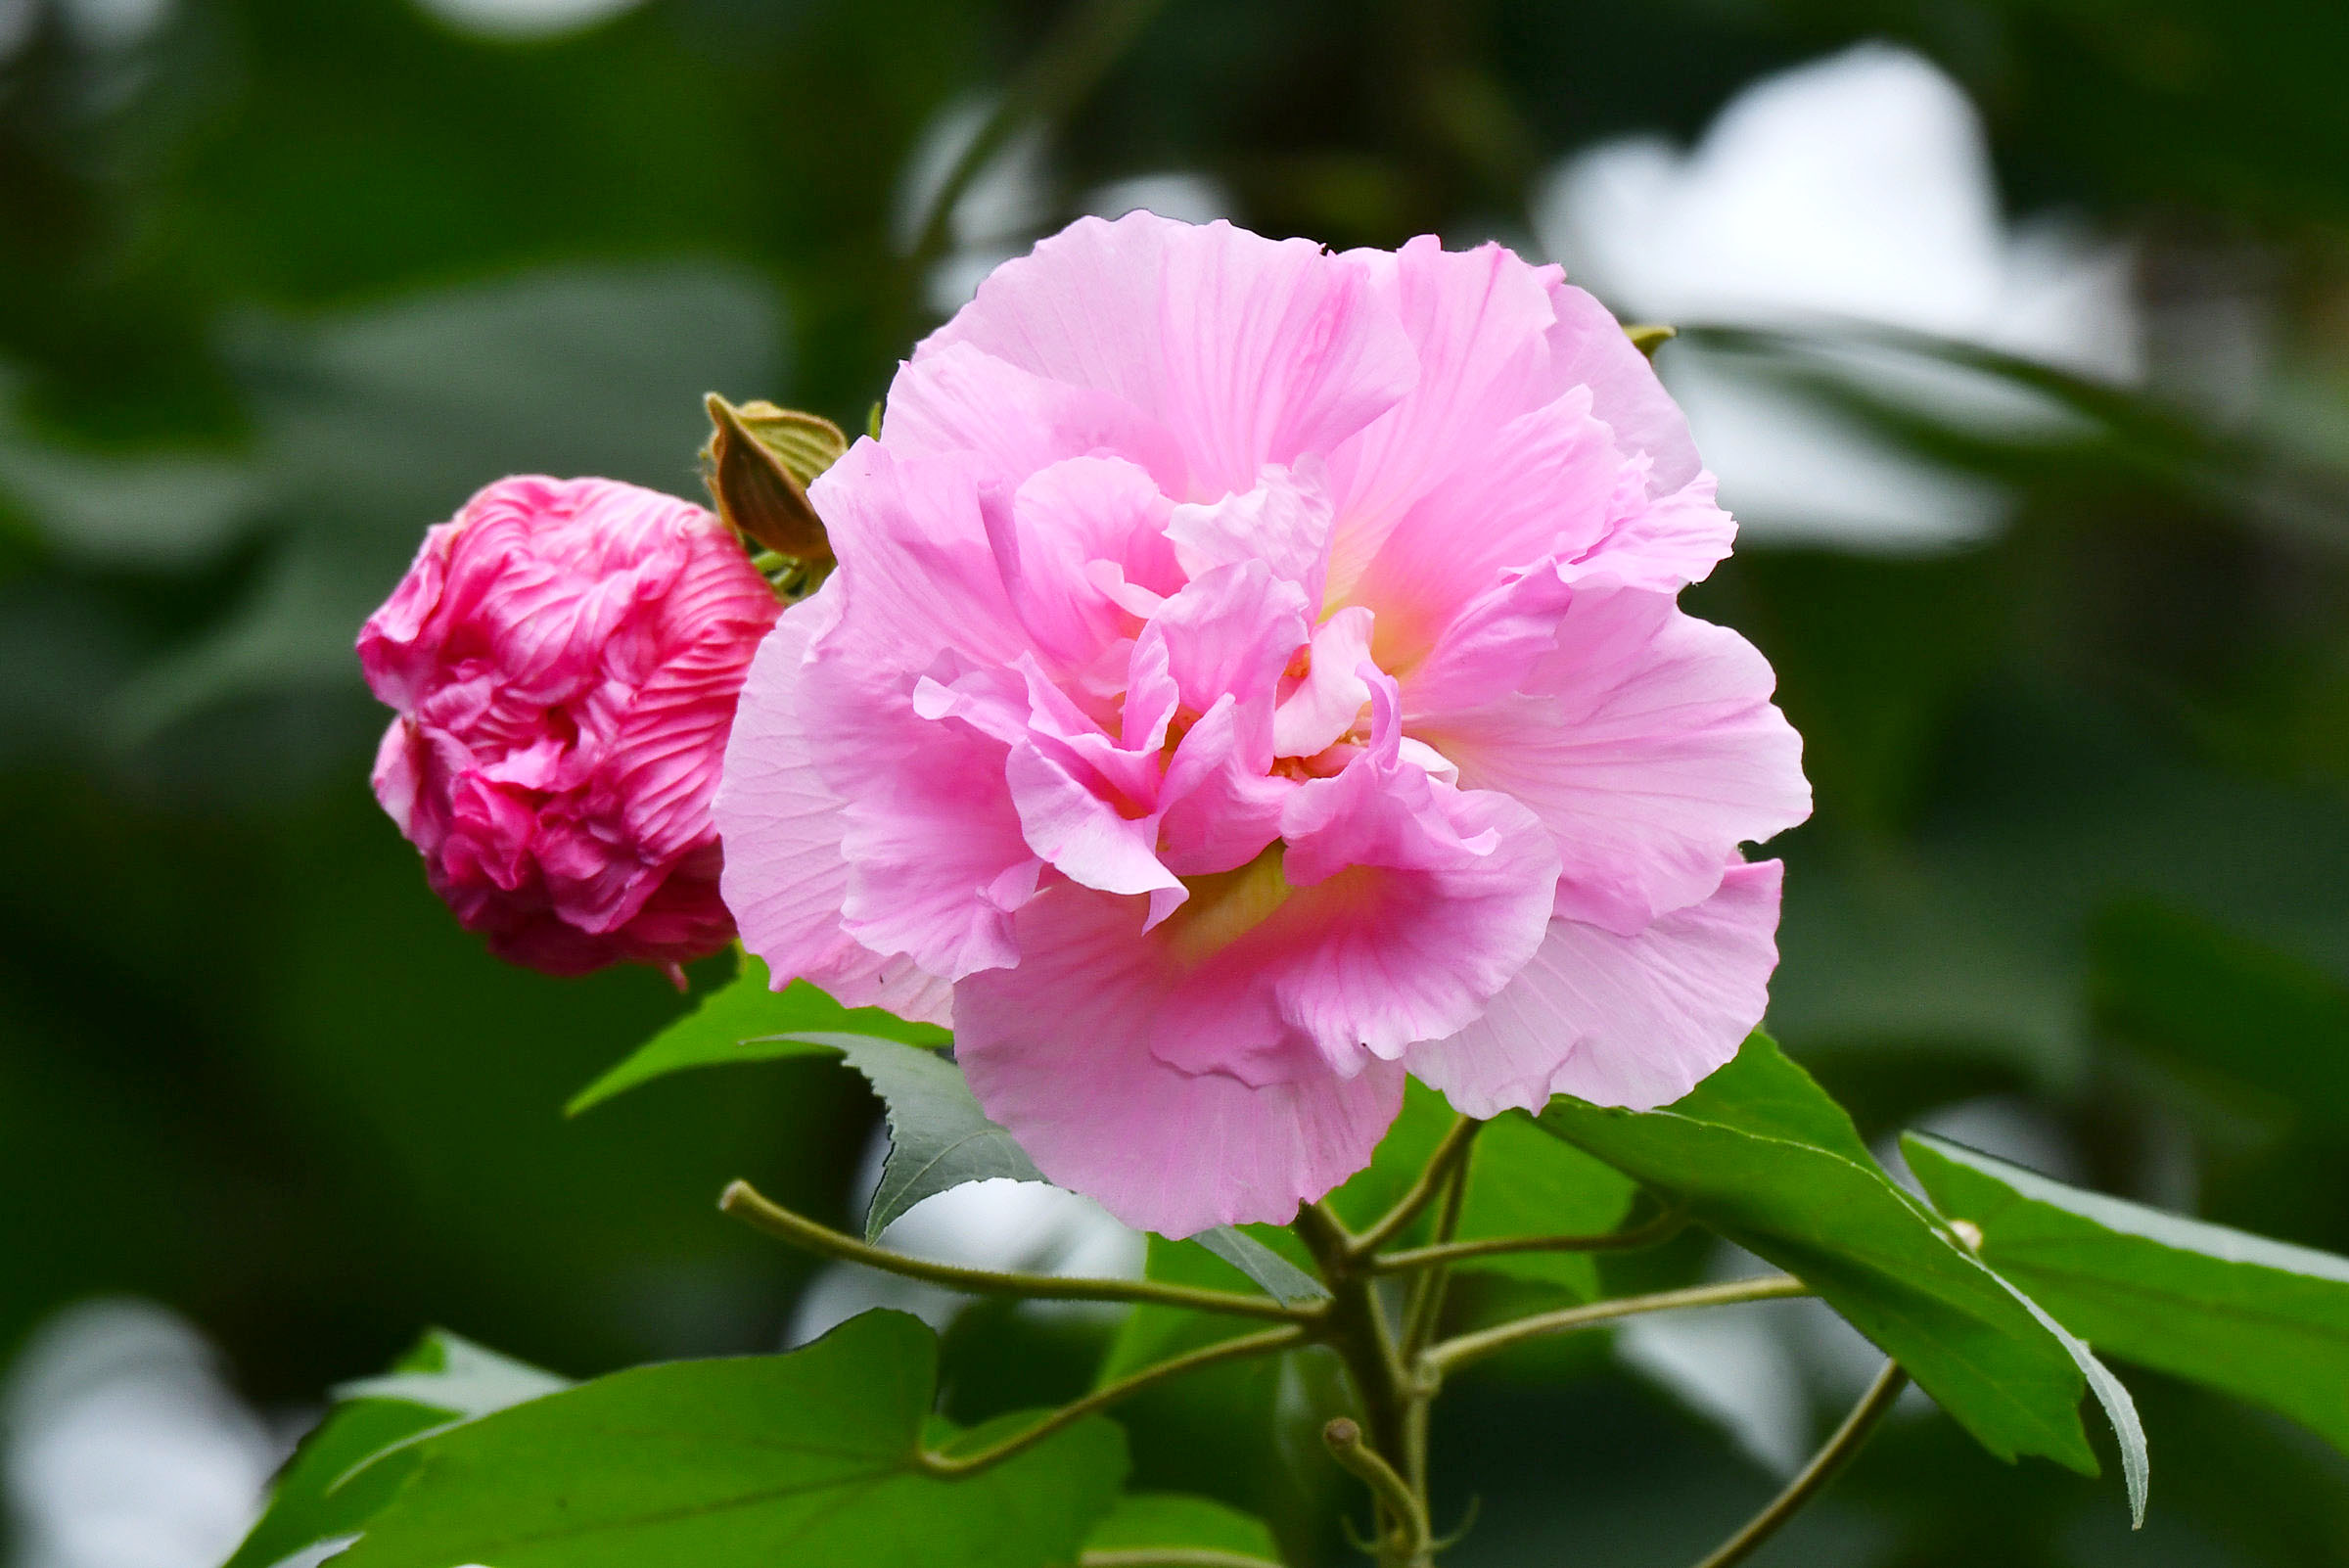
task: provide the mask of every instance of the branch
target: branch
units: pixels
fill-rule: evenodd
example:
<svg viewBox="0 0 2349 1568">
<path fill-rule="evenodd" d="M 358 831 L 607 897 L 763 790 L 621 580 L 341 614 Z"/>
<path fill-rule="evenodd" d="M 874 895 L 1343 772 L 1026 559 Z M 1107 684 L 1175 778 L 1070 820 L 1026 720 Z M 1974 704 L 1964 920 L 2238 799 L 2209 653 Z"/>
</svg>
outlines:
<svg viewBox="0 0 2349 1568">
<path fill-rule="evenodd" d="M 1814 1293 L 1800 1280 L 1791 1275 L 1782 1274 L 1605 1301 L 1535 1315 L 1435 1344 L 1422 1359 L 1439 1375 L 1448 1374 L 1461 1366 L 1530 1339 L 1578 1329 L 1650 1312 L 1806 1296 Z"/>
<path fill-rule="evenodd" d="M 1411 1186 L 1385 1215 L 1361 1234 L 1351 1239 L 1351 1249 L 1358 1256 L 1371 1253 L 1405 1229 L 1425 1206 L 1437 1196 L 1455 1164 L 1464 1159 L 1483 1123 L 1461 1115 L 1446 1134 Z"/>
<path fill-rule="evenodd" d="M 1774 1499 L 1720 1547 L 1697 1564 L 1695 1568 L 1730 1568 L 1746 1558 L 1831 1480 L 1836 1471 L 1858 1452 L 1881 1417 L 1891 1408 L 1910 1379 L 1898 1362 L 1888 1360 L 1872 1385 L 1814 1457 Z"/>
<path fill-rule="evenodd" d="M 1125 1548 L 1086 1550 L 1079 1557 L 1079 1568 L 1283 1568 L 1282 1564 L 1251 1555 L 1207 1548 Z"/>
<path fill-rule="evenodd" d="M 1632 1250 L 1657 1244 L 1671 1237 L 1686 1224 L 1685 1212 L 1677 1207 L 1668 1208 L 1650 1221 L 1629 1229 L 1595 1234 L 1490 1238 L 1419 1247 L 1382 1255 L 1368 1261 L 1373 1272 L 1402 1272 L 1492 1256 L 1526 1252 Z"/>
<path fill-rule="evenodd" d="M 1323 1307 L 1292 1307 L 1267 1297 L 1155 1281 L 1070 1277 L 982 1269 L 928 1261 L 870 1245 L 801 1216 L 770 1201 L 739 1179 L 727 1186 L 718 1203 L 721 1211 L 782 1240 L 817 1254 L 969 1292 L 1034 1299 L 1107 1301 L 1168 1306 L 1294 1323 L 1317 1322 Z"/>
<path fill-rule="evenodd" d="M 918 1457 L 922 1469 L 937 1477 L 953 1478 L 971 1474 L 1003 1462 L 1070 1425 L 1159 1383 L 1223 1361 L 1279 1352 L 1307 1342 L 1312 1336 L 1300 1325 L 1263 1331 L 1224 1341 L 1160 1362 L 1097 1390 L 1049 1413 L 1039 1421 L 989 1448 L 967 1454 L 923 1451 Z"/>
</svg>

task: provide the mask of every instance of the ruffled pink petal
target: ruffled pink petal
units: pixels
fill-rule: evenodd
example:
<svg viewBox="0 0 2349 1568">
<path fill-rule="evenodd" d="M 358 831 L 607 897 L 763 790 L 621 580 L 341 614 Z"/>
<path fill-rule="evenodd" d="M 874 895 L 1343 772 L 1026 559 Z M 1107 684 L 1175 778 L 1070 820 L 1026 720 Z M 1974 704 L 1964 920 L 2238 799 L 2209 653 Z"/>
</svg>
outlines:
<svg viewBox="0 0 2349 1568">
<path fill-rule="evenodd" d="M 1392 254 L 1372 250 L 1348 254 L 1370 271 L 1381 297 L 1391 303 L 1416 350 L 1421 370 L 1409 392 L 1398 405 L 1331 453 L 1330 474 L 1341 524 L 1331 566 L 1332 592 L 1344 596 L 1407 510 L 1432 489 L 1466 467 L 1486 461 L 1502 427 L 1557 395 L 1544 375 L 1548 353 L 1544 338 L 1554 319 L 1546 274 L 1495 244 L 1462 253 L 1445 252 L 1437 238 L 1423 235 Z"/>
<path fill-rule="evenodd" d="M 1366 608 L 1351 605 L 1333 614 L 1313 631 L 1308 669 L 1294 689 L 1283 698 L 1274 713 L 1274 752 L 1279 757 L 1307 758 L 1325 750 L 1354 728 L 1371 700 L 1371 690 L 1360 670 L 1370 655 L 1375 617 Z"/>
<path fill-rule="evenodd" d="M 1589 415 L 1589 392 L 1577 390 L 1502 428 L 1488 460 L 1463 470 L 1414 505 L 1395 529 L 1348 597 L 1377 614 L 1377 650 L 1381 667 L 1406 679 L 1455 618 L 1516 571 L 1553 556 L 1575 557 L 1606 536 L 1624 464 L 1605 427 Z"/>
<path fill-rule="evenodd" d="M 1448 1035 L 1472 1019 L 1538 947 L 1550 915 L 1556 852 L 1534 815 L 1503 796 L 1453 791 L 1401 761 L 1390 686 L 1374 692 L 1379 712 L 1372 742 L 1338 775 L 1306 783 L 1287 800 L 1280 824 L 1286 848 L 1278 864 L 1231 873 L 1240 882 L 1168 923 L 1168 941 L 1195 963 L 1188 982 L 1164 1005 L 1153 1034 L 1153 1050 L 1175 1065 L 1195 1071 L 1223 1070 L 1263 1083 L 1290 1070 L 1303 1044 L 1342 1077 L 1360 1071 L 1369 1058 L 1394 1059 L 1412 1041 Z"/>
<path fill-rule="evenodd" d="M 841 805 L 812 762 L 801 706 L 801 674 L 807 646 L 838 611 L 838 596 L 825 591 L 786 612 L 758 651 L 744 686 L 712 812 L 726 852 L 719 886 L 746 946 L 767 962 L 777 988 L 804 977 L 849 1006 L 881 1005 L 903 1016 L 944 1024 L 950 1012 L 951 989 L 903 958 L 879 955 L 847 935 L 840 920 L 850 873 L 841 847 L 846 827 Z"/>
<path fill-rule="evenodd" d="M 823 518 L 841 561 L 826 589 L 841 596 L 843 609 L 820 642 L 818 657 L 876 675 L 925 672 L 944 653 L 980 666 L 1011 664 L 1035 645 L 1005 586 L 980 502 L 978 466 L 964 456 L 898 458 L 878 443 L 862 438 L 809 486 L 809 497 Z"/>
<path fill-rule="evenodd" d="M 1701 465 L 1684 417 L 1661 384 L 1644 354 L 1631 342 L 1611 312 L 1586 291 L 1566 283 L 1561 269 L 1541 268 L 1548 284 L 1555 320 L 1547 334 L 1552 387 L 1559 392 L 1578 386 L 1590 389 L 1593 414 L 1608 426 L 1620 450 L 1647 458 L 1646 487 L 1651 495 L 1661 496 L 1681 489 L 1697 478 Z"/>
<path fill-rule="evenodd" d="M 990 275 L 971 303 L 916 349 L 917 362 L 964 344 L 1048 379 L 1113 393 L 1172 432 L 1186 457 L 1190 480 L 1179 498 L 1205 500 L 1253 487 L 1260 469 L 1328 450 L 1381 414 L 1407 391 L 1416 373 L 1415 355 L 1391 310 L 1373 295 L 1366 271 L 1304 240 L 1270 241 L 1220 222 L 1197 228 L 1137 211 L 1112 222 L 1083 218 Z"/>
<path fill-rule="evenodd" d="M 1674 493 L 1652 498 L 1646 494 L 1643 475 L 1626 472 L 1615 516 L 1606 536 L 1576 559 L 1569 577 L 1603 577 L 1626 585 L 1669 593 L 1705 578 L 1717 564 L 1730 553 L 1737 528 L 1731 516 L 1717 504 L 1715 479 L 1703 473 Z"/>
<path fill-rule="evenodd" d="M 1009 917 L 1035 894 L 1044 865 L 1028 844 L 1006 782 L 1009 747 L 958 717 L 923 719 L 905 702 L 877 702 L 852 718 L 833 699 L 857 700 L 854 685 L 828 680 L 821 651 L 807 669 L 808 707 L 830 710 L 822 722 L 813 724 L 826 782 L 838 790 L 840 759 L 858 758 L 871 769 L 863 785 L 844 798 L 842 849 L 852 868 L 843 906 L 844 930 L 876 951 L 906 953 L 921 969 L 948 980 L 1019 962 Z"/>
<path fill-rule="evenodd" d="M 1414 1045 L 1404 1058 L 1412 1074 L 1445 1093 L 1456 1110 L 1485 1119 L 1510 1108 L 1538 1110 L 1555 1093 L 1570 1093 L 1601 1105 L 1648 1109 L 1677 1100 L 1731 1056 L 1764 1016 L 1775 948 L 1782 866 L 1773 861 L 1729 867 L 1710 899 L 1664 916 L 1648 929 L 1628 937 L 1565 918 L 1553 920 L 1539 952 L 1474 1022 L 1447 1038 Z"/>
<path fill-rule="evenodd" d="M 1668 912 L 1710 897 L 1740 843 L 1762 841 L 1807 818 L 1812 799 L 1800 767 L 1801 740 L 1770 701 L 1775 679 L 1765 658 L 1738 634 L 1681 614 L 1668 595 L 1587 585 L 1578 589 L 1557 626 L 1555 646 L 1527 678 L 1525 694 L 1466 712 L 1424 715 L 1413 731 L 1458 764 L 1463 788 L 1500 790 L 1529 806 L 1556 838 L 1562 860 L 1557 911 L 1630 937 Z"/>
<path fill-rule="evenodd" d="M 1171 506 L 1146 471 L 1121 458 L 1087 457 L 1065 460 L 1031 475 L 1004 505 L 982 507 L 999 571 L 1016 614 L 1040 650 L 1061 669 L 1084 669 L 1114 641 L 1130 633 L 1132 617 L 1098 585 L 1090 569 L 1095 561 L 1116 564 L 1122 578 L 1174 591 L 1182 581 L 1165 529 Z"/>
<path fill-rule="evenodd" d="M 973 976 L 956 991 L 957 1055 L 986 1113 L 1009 1130 L 1049 1179 L 1091 1196 L 1127 1224 L 1177 1237 L 1221 1224 L 1285 1221 L 1363 1166 L 1400 1108 L 1404 1074 L 1392 1064 L 1373 1062 L 1349 1081 L 1316 1070 L 1256 1087 L 1223 1073 L 1188 1073 L 1154 1056 L 1148 1044 L 1153 1018 L 1185 977 L 1162 941 L 1138 938 L 1143 902 L 1063 885 L 1041 895 L 1017 917 L 1021 966 Z"/>
<path fill-rule="evenodd" d="M 976 454 L 990 474 L 1028 475 L 1067 459 L 1100 455 L 1123 457 L 1147 471 L 1161 489 L 1180 492 L 1187 472 L 1174 437 L 1121 395 L 1099 387 L 1050 380 L 961 343 L 925 349 L 900 367 L 891 387 L 883 422 L 882 444 L 903 455 Z"/>
<path fill-rule="evenodd" d="M 1237 698 L 1227 696 L 1218 701 L 1184 735 L 1167 768 L 1156 824 L 1159 859 L 1178 876 L 1203 876 L 1227 872 L 1249 863 L 1278 837 L 1283 807 L 1299 786 L 1295 780 L 1266 773 L 1251 761 L 1262 745 L 1256 735 L 1244 734 Z M 1169 911 L 1161 907 L 1152 911 L 1153 924 Z"/>
<path fill-rule="evenodd" d="M 1163 647 L 1166 672 L 1185 709 L 1201 715 L 1226 695 L 1238 702 L 1237 717 L 1250 764 L 1262 772 L 1272 762 L 1271 718 L 1283 670 L 1308 640 L 1308 606 L 1303 590 L 1258 560 L 1216 568 L 1168 600 L 1136 638 L 1135 663 L 1156 662 Z"/>
<path fill-rule="evenodd" d="M 1031 742 L 1012 749 L 1005 773 L 1027 844 L 1040 858 L 1076 883 L 1107 893 L 1126 895 L 1163 892 L 1179 896 L 1182 884 L 1158 860 L 1154 816 L 1128 816 L 1093 789 L 1061 758 Z"/>
<path fill-rule="evenodd" d="M 1334 514 L 1315 462 L 1294 473 L 1276 466 L 1264 471 L 1254 488 L 1206 503 L 1187 503 L 1174 507 L 1165 530 L 1175 559 L 1188 577 L 1196 578 L 1219 567 L 1262 559 L 1276 576 L 1300 585 L 1310 611 L 1317 612 L 1322 602 Z"/>
</svg>

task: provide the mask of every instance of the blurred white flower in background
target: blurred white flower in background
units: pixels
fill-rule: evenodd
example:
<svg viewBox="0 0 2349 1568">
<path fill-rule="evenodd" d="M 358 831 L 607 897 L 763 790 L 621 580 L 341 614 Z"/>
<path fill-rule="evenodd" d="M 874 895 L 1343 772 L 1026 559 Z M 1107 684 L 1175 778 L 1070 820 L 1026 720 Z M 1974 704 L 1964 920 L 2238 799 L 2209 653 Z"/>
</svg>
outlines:
<svg viewBox="0 0 2349 1568">
<path fill-rule="evenodd" d="M 1232 216 L 1236 207 L 1232 195 L 1222 182 L 1201 171 L 1172 170 L 1133 176 L 1106 183 L 1085 194 L 1080 205 L 1083 212 L 1114 219 L 1137 208 L 1184 222 L 1202 224 Z"/>
<path fill-rule="evenodd" d="M 1116 1221 L 1088 1198 L 1041 1183 L 993 1179 L 955 1187 L 915 1204 L 882 1232 L 880 1243 L 896 1252 L 962 1267 L 1082 1277 L 1141 1277 L 1146 1239 Z M 835 1264 L 821 1269 L 801 1294 L 787 1330 L 786 1347 L 807 1343 L 857 1314 L 878 1307 L 910 1312 L 941 1331 L 974 1299 L 955 1291 L 854 1265 Z M 877 1185 L 888 1147 L 886 1134 L 877 1133 L 865 1156 L 852 1212 L 860 1211 Z M 1120 1311 L 1114 1304 L 1033 1302 L 1020 1310 L 1046 1315 L 1097 1315 Z"/>
<path fill-rule="evenodd" d="M 16 1544 L 15 1568 L 213 1568 L 231 1553 L 256 1515 L 270 1476 L 290 1447 L 241 1403 L 219 1378 L 210 1345 L 182 1319 L 159 1306 L 134 1300 L 101 1300 L 68 1309 L 32 1335 L 10 1370 L 0 1415 L 5 1424 L 5 1476 Z"/>
<path fill-rule="evenodd" d="M 1534 211 L 1543 242 L 1576 279 L 1631 318 L 1675 324 L 1799 328 L 1840 323 L 1905 329 L 2005 351 L 2096 378 L 2125 383 L 2141 374 L 2129 253 L 2047 221 L 2010 230 L 2004 220 L 1981 122 L 1960 89 L 1932 64 L 1907 51 L 1873 43 L 1754 83 L 1724 109 L 1699 145 L 1684 155 L 1657 137 L 1612 141 L 1564 161 L 1537 195 Z M 1677 344 L 1658 360 L 1747 539 L 1894 550 L 1943 547 L 1982 538 L 2005 518 L 2011 500 L 1998 484 L 1925 462 L 1744 356 Z M 2066 428 L 2053 406 L 2009 385 L 1953 367 L 1868 352 L 1837 354 L 1829 363 L 1870 394 L 1977 432 L 2023 439 Z"/>
<path fill-rule="evenodd" d="M 448 24 L 478 35 L 508 39 L 542 38 L 584 29 L 635 9 L 643 0 L 420 0 L 424 9 Z"/>
<path fill-rule="evenodd" d="M 1024 252 L 1051 214 L 1052 188 L 1043 128 L 1032 125 L 1014 133 L 990 155 L 957 195 L 947 218 L 948 253 L 935 263 L 925 283 L 925 300 L 938 315 L 948 315 L 971 298 L 980 283 L 998 263 Z M 901 254 L 913 254 L 933 210 L 958 164 L 993 116 L 1000 100 L 993 94 L 971 94 L 953 99 L 932 118 L 914 147 L 897 192 L 893 235 Z"/>
</svg>

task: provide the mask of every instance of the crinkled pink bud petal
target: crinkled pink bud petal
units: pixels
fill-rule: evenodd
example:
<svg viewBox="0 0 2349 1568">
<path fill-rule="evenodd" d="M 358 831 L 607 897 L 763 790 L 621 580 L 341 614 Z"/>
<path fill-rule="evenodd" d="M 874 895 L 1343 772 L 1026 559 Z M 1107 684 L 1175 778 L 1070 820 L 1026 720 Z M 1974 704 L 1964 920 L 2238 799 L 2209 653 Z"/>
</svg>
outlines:
<svg viewBox="0 0 2349 1568">
<path fill-rule="evenodd" d="M 433 529 L 406 578 L 361 630 L 357 652 L 372 690 L 399 713 L 381 748 L 374 776 L 379 800 L 424 854 L 431 885 L 501 956 L 559 974 L 576 974 L 622 960 L 671 968 L 723 946 L 735 926 L 718 893 L 720 854 L 710 806 L 751 655 L 779 611 L 772 593 L 717 519 L 684 501 L 611 481 L 515 478 L 484 488 L 449 523 Z"/>
</svg>

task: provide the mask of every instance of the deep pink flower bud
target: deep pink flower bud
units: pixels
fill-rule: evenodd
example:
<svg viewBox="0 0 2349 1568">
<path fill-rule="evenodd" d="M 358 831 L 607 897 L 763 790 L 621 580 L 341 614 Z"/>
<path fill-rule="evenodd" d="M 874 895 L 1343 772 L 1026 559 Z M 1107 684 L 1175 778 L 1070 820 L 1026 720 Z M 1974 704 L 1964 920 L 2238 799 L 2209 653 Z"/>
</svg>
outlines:
<svg viewBox="0 0 2349 1568">
<path fill-rule="evenodd" d="M 772 591 L 717 518 L 688 502 L 613 481 L 516 477 L 485 487 L 449 523 L 433 528 L 405 578 L 361 630 L 356 649 L 372 691 L 398 713 L 380 749 L 372 779 L 380 802 L 424 855 L 430 885 L 502 958 L 569 976 L 625 960 L 669 968 L 713 952 L 732 938 L 735 924 L 718 895 L 719 845 L 709 807 L 752 652 L 780 611 Z"/>
</svg>

